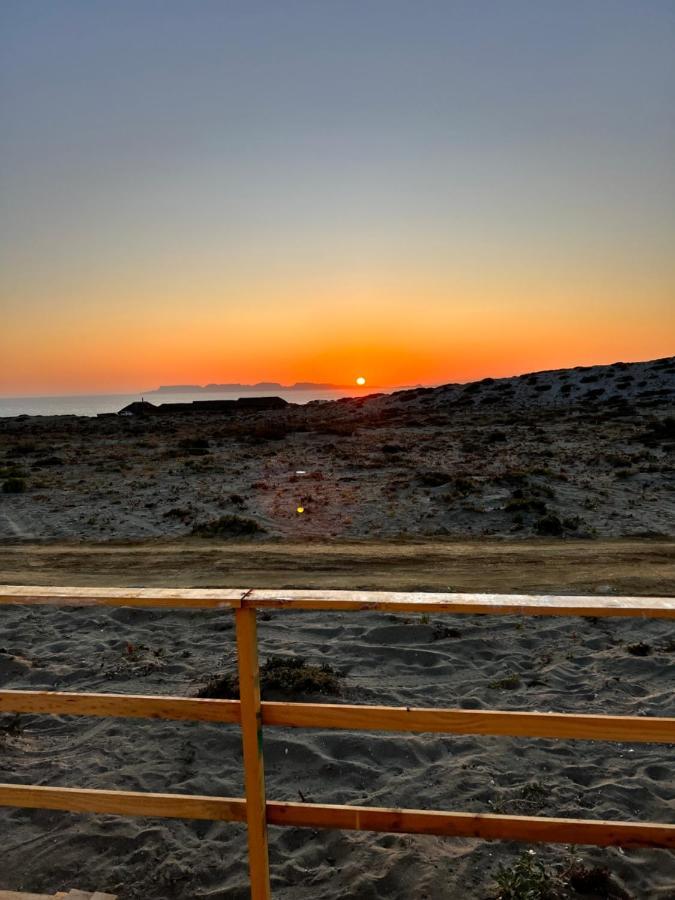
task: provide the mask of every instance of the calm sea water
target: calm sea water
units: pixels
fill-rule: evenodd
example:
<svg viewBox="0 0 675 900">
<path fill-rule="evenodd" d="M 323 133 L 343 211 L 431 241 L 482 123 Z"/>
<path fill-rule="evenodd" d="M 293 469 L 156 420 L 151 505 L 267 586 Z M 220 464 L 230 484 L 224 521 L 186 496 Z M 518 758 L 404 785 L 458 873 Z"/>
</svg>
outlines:
<svg viewBox="0 0 675 900">
<path fill-rule="evenodd" d="M 47 416 L 66 415 L 95 416 L 99 413 L 117 412 L 130 403 L 143 397 L 150 402 L 157 404 L 168 402 L 190 402 L 197 400 L 236 399 L 240 397 L 261 396 L 280 396 L 290 402 L 303 404 L 313 400 L 332 400 L 348 396 L 363 396 L 369 393 L 368 389 L 351 389 L 347 390 L 244 392 L 192 392 L 186 393 L 154 392 L 131 394 L 116 394 L 6 398 L 0 398 L 0 417 L 17 416 L 22 414 Z"/>
</svg>

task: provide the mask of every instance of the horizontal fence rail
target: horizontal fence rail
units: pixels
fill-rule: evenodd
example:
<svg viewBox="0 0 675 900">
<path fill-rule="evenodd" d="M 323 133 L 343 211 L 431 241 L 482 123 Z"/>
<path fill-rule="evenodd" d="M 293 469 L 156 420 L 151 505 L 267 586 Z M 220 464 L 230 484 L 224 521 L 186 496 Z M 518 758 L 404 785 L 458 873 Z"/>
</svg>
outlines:
<svg viewBox="0 0 675 900">
<path fill-rule="evenodd" d="M 481 710 L 302 703 L 262 701 L 262 725 L 309 729 L 315 728 L 420 733 L 497 735 L 504 736 L 675 744 L 675 718 Z M 229 700 L 122 694 L 0 690 L 0 712 L 198 721 L 241 724 L 240 700 Z"/>
<path fill-rule="evenodd" d="M 675 848 L 675 825 L 561 818 L 466 813 L 290 802 L 266 801 L 266 821 L 270 825 L 462 837 L 554 843 L 590 844 L 600 846 Z M 207 796 L 0 784 L 0 804 L 19 807 L 133 816 L 245 822 L 247 803 L 245 799 Z"/>
<path fill-rule="evenodd" d="M 256 624 L 256 609 L 424 613 L 675 618 L 675 598 L 443 594 L 299 590 L 58 588 L 26 586 L 0 586 L 0 604 L 133 607 L 197 610 L 231 609 L 235 613 L 241 700 L 202 699 L 172 696 L 13 690 L 0 690 L 0 713 L 16 713 L 199 721 L 238 725 L 242 731 L 246 798 L 234 798 L 10 784 L 0 784 L 0 805 L 76 812 L 227 821 L 247 823 L 252 898 L 270 898 L 266 825 L 340 829 L 605 846 L 675 848 L 675 824 L 620 822 L 269 801 L 265 796 L 262 726 L 421 733 L 472 734 L 561 739 L 675 743 L 675 718 L 553 713 L 270 702 L 261 701 Z"/>
<path fill-rule="evenodd" d="M 205 609 L 243 608 L 262 609 L 405 612 L 411 613 L 498 614 L 611 617 L 675 618 L 675 598 L 558 596 L 546 595 L 382 592 L 364 591 L 291 590 L 287 591 L 244 589 L 143 589 L 0 586 L 0 604 L 17 604 L 71 606 L 116 606 L 160 608 Z"/>
</svg>

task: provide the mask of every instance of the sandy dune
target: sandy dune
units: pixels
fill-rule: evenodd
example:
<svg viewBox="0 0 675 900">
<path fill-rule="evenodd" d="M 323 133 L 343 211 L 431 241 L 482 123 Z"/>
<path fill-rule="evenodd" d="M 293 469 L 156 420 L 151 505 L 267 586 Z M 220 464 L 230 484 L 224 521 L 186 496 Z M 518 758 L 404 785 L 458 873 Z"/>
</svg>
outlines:
<svg viewBox="0 0 675 900">
<path fill-rule="evenodd" d="M 673 626 L 657 621 L 469 617 L 400 617 L 369 613 L 278 613 L 262 617 L 261 656 L 302 656 L 312 663 L 327 662 L 344 674 L 341 702 L 624 713 L 642 715 L 672 714 Z M 675 801 L 671 772 L 673 747 L 503 738 L 417 736 L 274 729 L 265 734 L 269 794 L 272 798 L 590 817 L 672 821 Z M 209 583 L 247 582 L 254 573 L 260 584 L 377 585 L 390 562 L 394 563 L 383 587 L 406 586 L 417 578 L 433 583 L 435 563 L 460 586 L 494 578 L 542 589 L 567 569 L 565 585 L 592 584 L 592 544 L 558 545 L 511 546 L 500 563 L 500 548 L 440 546 L 352 547 L 353 572 L 349 571 L 349 547 L 320 547 L 242 545 L 230 553 L 183 547 L 37 548 L 24 556 L 21 572 L 45 583 L 205 583 Z M 73 882 L 96 885 L 126 898 L 246 897 L 245 838 L 240 826 L 3 810 L 3 880 L 7 887 L 52 891 Z M 231 614 L 4 607 L 0 679 L 5 687 L 191 694 L 214 672 L 232 670 L 235 657 Z M 21 716 L 18 729 L 6 729 L 0 748 L 2 779 L 49 784 L 241 795 L 241 743 L 235 727 L 198 724 Z M 271 829 L 274 896 L 293 898 L 484 898 L 492 895 L 497 866 L 514 860 L 521 849 L 515 845 L 418 837 Z M 675 877 L 674 857 L 666 852 L 580 849 L 578 856 L 609 866 L 617 882 L 635 898 L 671 898 Z M 663 565 L 673 594 L 671 545 L 621 542 L 597 547 L 603 578 L 620 573 L 632 558 L 634 588 L 651 588 L 650 564 Z M 18 574 L 16 546 L 1 552 L 2 575 Z M 569 851 L 559 847 L 540 851 L 551 864 L 563 864 Z M 293 566 L 303 559 L 305 574 L 293 576 Z"/>
</svg>

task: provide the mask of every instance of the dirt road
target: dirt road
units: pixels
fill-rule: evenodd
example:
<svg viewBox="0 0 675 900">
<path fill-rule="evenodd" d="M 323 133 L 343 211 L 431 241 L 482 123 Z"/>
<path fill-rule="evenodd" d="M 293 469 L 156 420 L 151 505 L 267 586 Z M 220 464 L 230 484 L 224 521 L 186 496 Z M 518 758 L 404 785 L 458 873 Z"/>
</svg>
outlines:
<svg viewBox="0 0 675 900">
<path fill-rule="evenodd" d="M 183 540 L 128 543 L 104 543 L 40 544 L 20 542 L 0 543 L 0 583 L 61 585 L 295 587 L 512 592 L 536 592 L 541 591 L 675 596 L 675 541 L 663 540 L 476 542 L 444 542 L 440 541 L 308 543 L 304 542 L 252 543 Z"/>
</svg>

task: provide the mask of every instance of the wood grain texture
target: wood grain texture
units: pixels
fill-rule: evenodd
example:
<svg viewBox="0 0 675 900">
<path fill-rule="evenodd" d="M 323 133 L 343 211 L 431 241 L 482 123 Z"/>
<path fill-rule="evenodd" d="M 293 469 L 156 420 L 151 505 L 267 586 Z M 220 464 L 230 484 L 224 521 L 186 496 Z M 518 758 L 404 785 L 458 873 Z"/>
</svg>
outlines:
<svg viewBox="0 0 675 900">
<path fill-rule="evenodd" d="M 156 719 L 238 723 L 240 719 L 238 700 L 205 699 L 164 696 L 36 691 L 1 690 L 0 695 L 0 712 L 71 715 L 104 717 L 151 718 Z"/>
<path fill-rule="evenodd" d="M 481 710 L 443 709 L 326 704 L 262 702 L 263 724 L 269 726 L 362 730 L 379 730 L 399 732 L 475 734 L 653 743 L 675 743 L 675 718 L 615 716 Z"/>
<path fill-rule="evenodd" d="M 382 611 L 407 613 L 500 614 L 613 617 L 675 618 L 675 598 L 613 597 L 497 594 L 425 593 L 361 591 L 293 590 L 288 591 L 244 589 L 145 589 L 37 587 L 0 585 L 0 603 L 41 605 L 88 606 L 92 605 L 198 609 L 203 608 L 270 608 L 304 610 Z"/>
<path fill-rule="evenodd" d="M 247 589 L 202 589 L 148 588 L 140 589 L 85 587 L 43 587 L 0 585 L 0 604 L 52 605 L 59 606 L 97 606 L 202 609 L 237 608 Z"/>
<path fill-rule="evenodd" d="M 271 895 L 270 888 L 263 750 L 262 721 L 256 616 L 255 609 L 238 609 L 235 613 L 238 656 L 241 724 L 244 767 L 244 779 L 246 798 L 249 862 L 252 900 L 269 900 Z"/>
<path fill-rule="evenodd" d="M 651 847 L 675 849 L 675 825 L 668 824 L 484 814 L 267 801 L 266 818 L 269 825 L 403 833 L 431 834 L 454 837 L 474 837 L 488 840 L 499 839 L 529 842 L 585 844 L 600 846 Z M 0 805 L 61 810 L 84 813 L 101 813 L 242 822 L 246 820 L 246 802 L 242 799 L 70 788 L 41 787 L 26 785 L 0 784 Z"/>
<path fill-rule="evenodd" d="M 273 802 L 268 803 L 268 824 L 275 825 L 399 833 L 429 834 L 456 837 L 473 837 L 490 840 L 497 839 L 531 842 L 587 844 L 599 846 L 654 847 L 675 849 L 675 825 L 648 823 L 619 822 L 503 815 L 424 811 L 420 810 Z"/>
<path fill-rule="evenodd" d="M 276 702 L 266 701 L 261 703 L 262 722 L 264 726 L 425 733 L 502 735 L 528 737 L 675 744 L 675 718 L 552 713 L 372 706 Z M 235 700 L 201 699 L 167 696 L 0 690 L 0 712 L 141 718 L 218 722 L 236 724 L 240 722 L 240 702 Z"/>
<path fill-rule="evenodd" d="M 84 813 L 98 813 L 119 815 L 212 820 L 244 822 L 246 818 L 245 799 L 194 795 L 187 795 L 41 786 L 10 784 L 0 784 L 0 805 L 24 808 L 50 809 Z"/>
<path fill-rule="evenodd" d="M 366 591 L 252 590 L 242 602 L 243 607 L 307 610 L 377 611 L 436 614 L 447 613 L 457 614 L 478 613 L 531 615 L 675 618 L 675 598 L 611 597 L 487 594 L 374 592 Z"/>
</svg>

